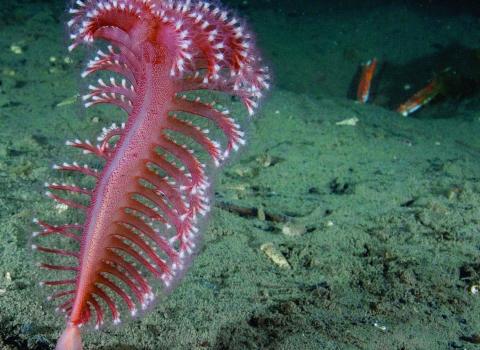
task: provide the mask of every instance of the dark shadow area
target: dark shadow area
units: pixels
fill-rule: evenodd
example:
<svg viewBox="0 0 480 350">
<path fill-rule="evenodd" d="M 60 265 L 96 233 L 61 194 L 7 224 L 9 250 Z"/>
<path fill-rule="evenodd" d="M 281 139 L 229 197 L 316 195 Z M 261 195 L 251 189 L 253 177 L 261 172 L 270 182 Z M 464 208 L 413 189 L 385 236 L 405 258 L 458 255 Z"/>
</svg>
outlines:
<svg viewBox="0 0 480 350">
<path fill-rule="evenodd" d="M 263 10 L 268 9 L 274 9 L 293 17 L 308 15 L 306 16 L 324 15 L 326 11 L 336 12 L 352 9 L 361 10 L 392 5 L 403 5 L 408 6 L 421 12 L 425 12 L 430 15 L 441 16 L 448 16 L 466 14 L 480 16 L 480 8 L 478 1 L 472 0 L 453 1 L 449 0 L 392 0 L 388 1 L 380 0 L 361 1 L 355 0 L 327 0 L 317 1 L 305 0 L 301 1 L 281 0 L 258 0 L 254 1 L 234 0 L 224 0 L 223 3 L 238 8 L 259 9 Z"/>
<path fill-rule="evenodd" d="M 243 10 L 248 9 L 258 10 L 273 9 L 293 17 L 300 16 L 313 16 L 323 14 L 327 11 L 343 11 L 351 9 L 355 9 L 359 10 L 391 5 L 403 5 L 418 9 L 420 11 L 424 11 L 431 15 L 442 15 L 447 16 L 467 14 L 472 15 L 480 15 L 480 7 L 477 0 L 464 0 L 460 1 L 442 0 L 392 0 L 388 1 L 380 0 L 361 1 L 355 0 L 326 0 L 318 1 L 304 0 L 300 1 L 282 0 L 257 0 L 253 1 L 237 0 L 224 0 L 219 2 L 229 7 L 238 8 Z M 8 21 L 13 20 L 15 8 L 19 8 L 18 1 L 8 0 L 3 0 L 0 6 L 0 19 Z M 21 5 L 41 4 L 43 6 L 50 6 L 56 8 L 66 8 L 72 0 L 59 1 L 57 0 L 24 0 Z"/>
</svg>

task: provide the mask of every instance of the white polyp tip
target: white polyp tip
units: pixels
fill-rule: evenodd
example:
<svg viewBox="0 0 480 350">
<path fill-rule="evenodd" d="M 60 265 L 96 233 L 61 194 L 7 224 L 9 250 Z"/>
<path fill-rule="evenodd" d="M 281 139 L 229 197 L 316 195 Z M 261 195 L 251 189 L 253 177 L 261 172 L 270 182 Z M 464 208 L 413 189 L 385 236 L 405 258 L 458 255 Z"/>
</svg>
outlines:
<svg viewBox="0 0 480 350">
<path fill-rule="evenodd" d="M 31 233 L 33 234 L 31 235 L 33 238 L 38 236 L 40 234 L 38 233 L 40 232 L 36 231 Z"/>
<path fill-rule="evenodd" d="M 51 301 L 52 299 L 51 295 L 50 297 L 49 295 L 46 299 L 47 301 Z"/>
<path fill-rule="evenodd" d="M 39 247 L 35 244 L 32 244 L 31 247 L 32 250 L 35 250 Z"/>
<path fill-rule="evenodd" d="M 73 145 L 73 142 L 72 142 L 68 140 L 65 142 L 65 145 L 69 146 Z"/>
<path fill-rule="evenodd" d="M 33 223 L 38 224 L 39 220 L 37 218 L 33 218 L 32 221 Z"/>
<path fill-rule="evenodd" d="M 137 315 L 137 309 L 135 308 L 136 309 L 132 309 L 131 312 L 131 316 L 134 317 Z"/>
<path fill-rule="evenodd" d="M 42 287 L 46 284 L 42 281 L 38 283 L 40 287 Z"/>
<path fill-rule="evenodd" d="M 121 322 L 120 318 L 116 318 L 113 320 L 113 324 L 116 325 L 120 324 Z"/>
</svg>

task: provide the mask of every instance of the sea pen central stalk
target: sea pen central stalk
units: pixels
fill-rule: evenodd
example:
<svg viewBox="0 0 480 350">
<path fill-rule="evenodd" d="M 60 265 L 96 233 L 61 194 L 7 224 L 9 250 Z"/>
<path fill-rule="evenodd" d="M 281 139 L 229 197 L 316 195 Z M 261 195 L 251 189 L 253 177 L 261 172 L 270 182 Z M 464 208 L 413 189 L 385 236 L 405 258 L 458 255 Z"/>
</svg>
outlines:
<svg viewBox="0 0 480 350">
<path fill-rule="evenodd" d="M 149 45 L 144 52 L 145 62 L 144 66 L 143 79 L 137 82 L 136 94 L 138 97 L 133 103 L 132 113 L 128 117 L 125 129 L 116 145 L 115 150 L 99 177 L 99 181 L 95 187 L 92 199 L 93 204 L 88 210 L 83 233 L 80 255 L 80 267 L 77 283 L 77 292 L 70 319 L 73 324 L 81 324 L 88 301 L 95 292 L 95 286 L 91 283 L 98 278 L 98 274 L 112 244 L 112 239 L 116 233 L 116 227 L 113 223 L 122 221 L 124 213 L 131 195 L 138 186 L 138 178 L 145 166 L 145 155 L 149 154 L 158 140 L 174 94 L 174 84 L 169 77 L 169 65 L 163 55 L 164 51 L 153 50 Z M 114 315 L 114 321 L 119 321 L 118 315 Z"/>
</svg>

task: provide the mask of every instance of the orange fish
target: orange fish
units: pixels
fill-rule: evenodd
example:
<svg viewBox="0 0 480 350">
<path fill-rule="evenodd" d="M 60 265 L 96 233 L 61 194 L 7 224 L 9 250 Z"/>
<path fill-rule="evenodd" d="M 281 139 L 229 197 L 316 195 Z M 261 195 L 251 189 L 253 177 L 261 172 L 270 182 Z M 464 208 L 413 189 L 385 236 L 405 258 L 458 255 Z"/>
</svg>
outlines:
<svg viewBox="0 0 480 350">
<path fill-rule="evenodd" d="M 438 95 L 442 90 L 442 85 L 438 79 L 433 79 L 429 84 L 416 93 L 409 99 L 398 107 L 397 111 L 404 116 L 407 116 L 412 113 L 416 111 L 428 103 Z"/>
<path fill-rule="evenodd" d="M 371 85 L 372 80 L 377 66 L 377 61 L 375 57 L 364 64 L 362 70 L 360 78 L 360 82 L 358 86 L 357 93 L 357 100 L 362 103 L 366 103 L 369 97 Z"/>
</svg>

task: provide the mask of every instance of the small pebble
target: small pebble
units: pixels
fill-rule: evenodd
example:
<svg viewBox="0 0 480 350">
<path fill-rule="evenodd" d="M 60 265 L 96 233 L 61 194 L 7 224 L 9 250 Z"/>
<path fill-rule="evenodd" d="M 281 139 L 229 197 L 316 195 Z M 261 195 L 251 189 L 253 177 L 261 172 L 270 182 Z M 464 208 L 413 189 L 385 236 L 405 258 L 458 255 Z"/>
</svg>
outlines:
<svg viewBox="0 0 480 350">
<path fill-rule="evenodd" d="M 257 218 L 262 221 L 265 221 L 266 220 L 266 216 L 264 208 L 261 205 L 258 209 L 257 214 Z"/>
<path fill-rule="evenodd" d="M 55 203 L 55 208 L 58 213 L 62 213 L 66 211 L 67 209 L 68 211 L 68 206 L 66 204 L 62 203 L 57 203 L 56 205 Z"/>
<path fill-rule="evenodd" d="M 468 288 L 468 289 L 471 294 L 474 295 L 478 294 L 480 290 L 480 286 L 478 285 L 473 285 Z"/>
<path fill-rule="evenodd" d="M 387 327 L 378 323 L 379 322 L 375 322 L 374 324 L 374 328 L 375 327 L 383 331 L 386 331 L 387 329 Z"/>
<path fill-rule="evenodd" d="M 258 171 L 250 167 L 239 167 L 241 166 L 234 168 L 234 173 L 240 177 L 254 177 L 256 174 L 257 172 Z"/>
<path fill-rule="evenodd" d="M 13 77 L 16 75 L 16 71 L 12 69 L 8 68 L 6 68 L 2 70 L 2 74 L 6 76 Z"/>
<path fill-rule="evenodd" d="M 23 50 L 21 46 L 17 44 L 12 44 L 10 47 L 11 52 L 13 52 L 13 53 L 18 55 L 23 54 Z"/>
</svg>

